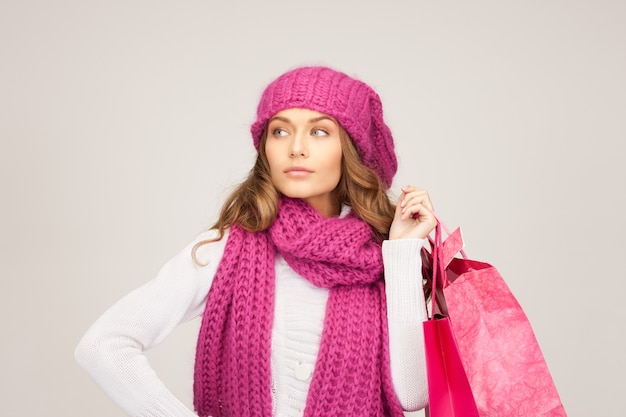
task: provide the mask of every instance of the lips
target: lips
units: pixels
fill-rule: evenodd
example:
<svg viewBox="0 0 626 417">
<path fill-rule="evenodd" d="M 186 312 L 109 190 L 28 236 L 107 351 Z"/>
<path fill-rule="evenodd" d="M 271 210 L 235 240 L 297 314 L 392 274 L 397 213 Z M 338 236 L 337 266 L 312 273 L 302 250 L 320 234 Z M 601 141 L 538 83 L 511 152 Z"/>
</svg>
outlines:
<svg viewBox="0 0 626 417">
<path fill-rule="evenodd" d="M 314 172 L 306 168 L 297 166 L 294 166 L 284 170 L 284 173 L 292 177 L 304 177 Z"/>
</svg>

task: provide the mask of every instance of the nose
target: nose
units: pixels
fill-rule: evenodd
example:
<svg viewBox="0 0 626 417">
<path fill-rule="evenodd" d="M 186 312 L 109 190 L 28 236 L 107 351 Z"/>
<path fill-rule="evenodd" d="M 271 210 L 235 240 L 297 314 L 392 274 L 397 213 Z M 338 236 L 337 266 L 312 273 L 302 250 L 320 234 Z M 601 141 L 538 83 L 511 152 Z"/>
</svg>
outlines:
<svg viewBox="0 0 626 417">
<path fill-rule="evenodd" d="M 292 139 L 290 144 L 289 155 L 291 158 L 300 157 L 307 157 L 309 154 L 307 140 L 303 133 L 299 133 L 292 136 Z"/>
</svg>

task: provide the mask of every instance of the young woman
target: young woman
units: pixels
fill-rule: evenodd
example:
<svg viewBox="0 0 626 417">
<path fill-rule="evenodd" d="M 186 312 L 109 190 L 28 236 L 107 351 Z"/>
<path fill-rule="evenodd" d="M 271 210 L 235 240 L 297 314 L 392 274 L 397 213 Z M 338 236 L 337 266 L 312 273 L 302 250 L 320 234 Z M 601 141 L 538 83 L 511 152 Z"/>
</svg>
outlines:
<svg viewBox="0 0 626 417">
<path fill-rule="evenodd" d="M 387 194 L 397 167 L 392 134 L 384 121 L 380 97 L 367 84 L 327 67 L 300 67 L 281 75 L 264 90 L 251 131 L 258 158 L 247 179 L 227 198 L 217 222 L 163 267 L 155 278 L 118 301 L 91 326 L 76 348 L 76 360 L 129 415 L 142 417 L 213 416 L 403 416 L 403 410 L 417 410 L 426 407 L 427 391 L 423 352 L 422 321 L 426 318 L 419 251 L 436 224 L 427 192 L 412 186 L 404 186 L 395 206 Z M 196 351 L 194 381 L 194 413 L 171 394 L 148 364 L 143 352 L 161 342 L 179 323 L 202 316 Z"/>
</svg>

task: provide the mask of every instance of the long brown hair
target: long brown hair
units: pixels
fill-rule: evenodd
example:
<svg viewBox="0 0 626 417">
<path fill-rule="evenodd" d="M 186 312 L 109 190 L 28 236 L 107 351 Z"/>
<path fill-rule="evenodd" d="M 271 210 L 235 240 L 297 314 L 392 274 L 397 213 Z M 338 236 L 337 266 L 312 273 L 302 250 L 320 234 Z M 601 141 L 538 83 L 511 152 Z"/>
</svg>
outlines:
<svg viewBox="0 0 626 417">
<path fill-rule="evenodd" d="M 223 205 L 218 220 L 210 228 L 219 232 L 216 238 L 203 240 L 195 244 L 192 250 L 192 256 L 195 263 L 202 266 L 196 255 L 197 249 L 202 245 L 222 239 L 227 228 L 235 224 L 250 232 L 259 232 L 268 229 L 277 217 L 279 193 L 271 181 L 269 164 L 265 150 L 267 131 L 261 137 L 257 158 L 253 167 L 245 180 L 234 189 Z M 354 143 L 344 129 L 340 127 L 340 138 L 342 149 L 342 174 L 338 185 L 334 192 L 339 203 L 350 206 L 356 215 L 370 225 L 376 239 L 380 241 L 386 239 L 394 216 L 395 208 L 377 174 L 362 163 Z"/>
</svg>

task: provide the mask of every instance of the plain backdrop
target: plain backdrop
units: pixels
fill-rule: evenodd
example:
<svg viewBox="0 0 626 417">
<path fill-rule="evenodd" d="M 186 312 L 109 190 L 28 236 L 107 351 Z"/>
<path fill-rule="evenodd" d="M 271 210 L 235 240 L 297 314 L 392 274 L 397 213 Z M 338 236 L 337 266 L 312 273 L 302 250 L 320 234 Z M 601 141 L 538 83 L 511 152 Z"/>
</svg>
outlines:
<svg viewBox="0 0 626 417">
<path fill-rule="evenodd" d="M 625 390 L 626 356 L 624 281 L 626 90 L 626 4 L 623 0 L 569 1 L 384 1 L 347 0 L 293 1 L 283 0 L 245 1 L 58 1 L 0 0 L 0 75 L 1 271 L 0 416 L 112 417 L 125 415 L 73 361 L 73 350 L 88 327 L 110 304 L 154 276 L 160 267 L 213 221 L 227 193 L 251 169 L 254 153 L 248 129 L 263 87 L 282 72 L 302 64 L 326 64 L 369 82 L 382 96 L 386 118 L 394 134 L 400 167 L 392 192 L 409 183 L 428 189 L 440 215 L 450 227 L 462 226 L 469 256 L 492 263 L 499 269 L 529 317 L 569 416 L 626 416 Z M 160 376 L 185 403 L 190 404 L 197 320 L 179 327 L 148 356 Z"/>
</svg>

